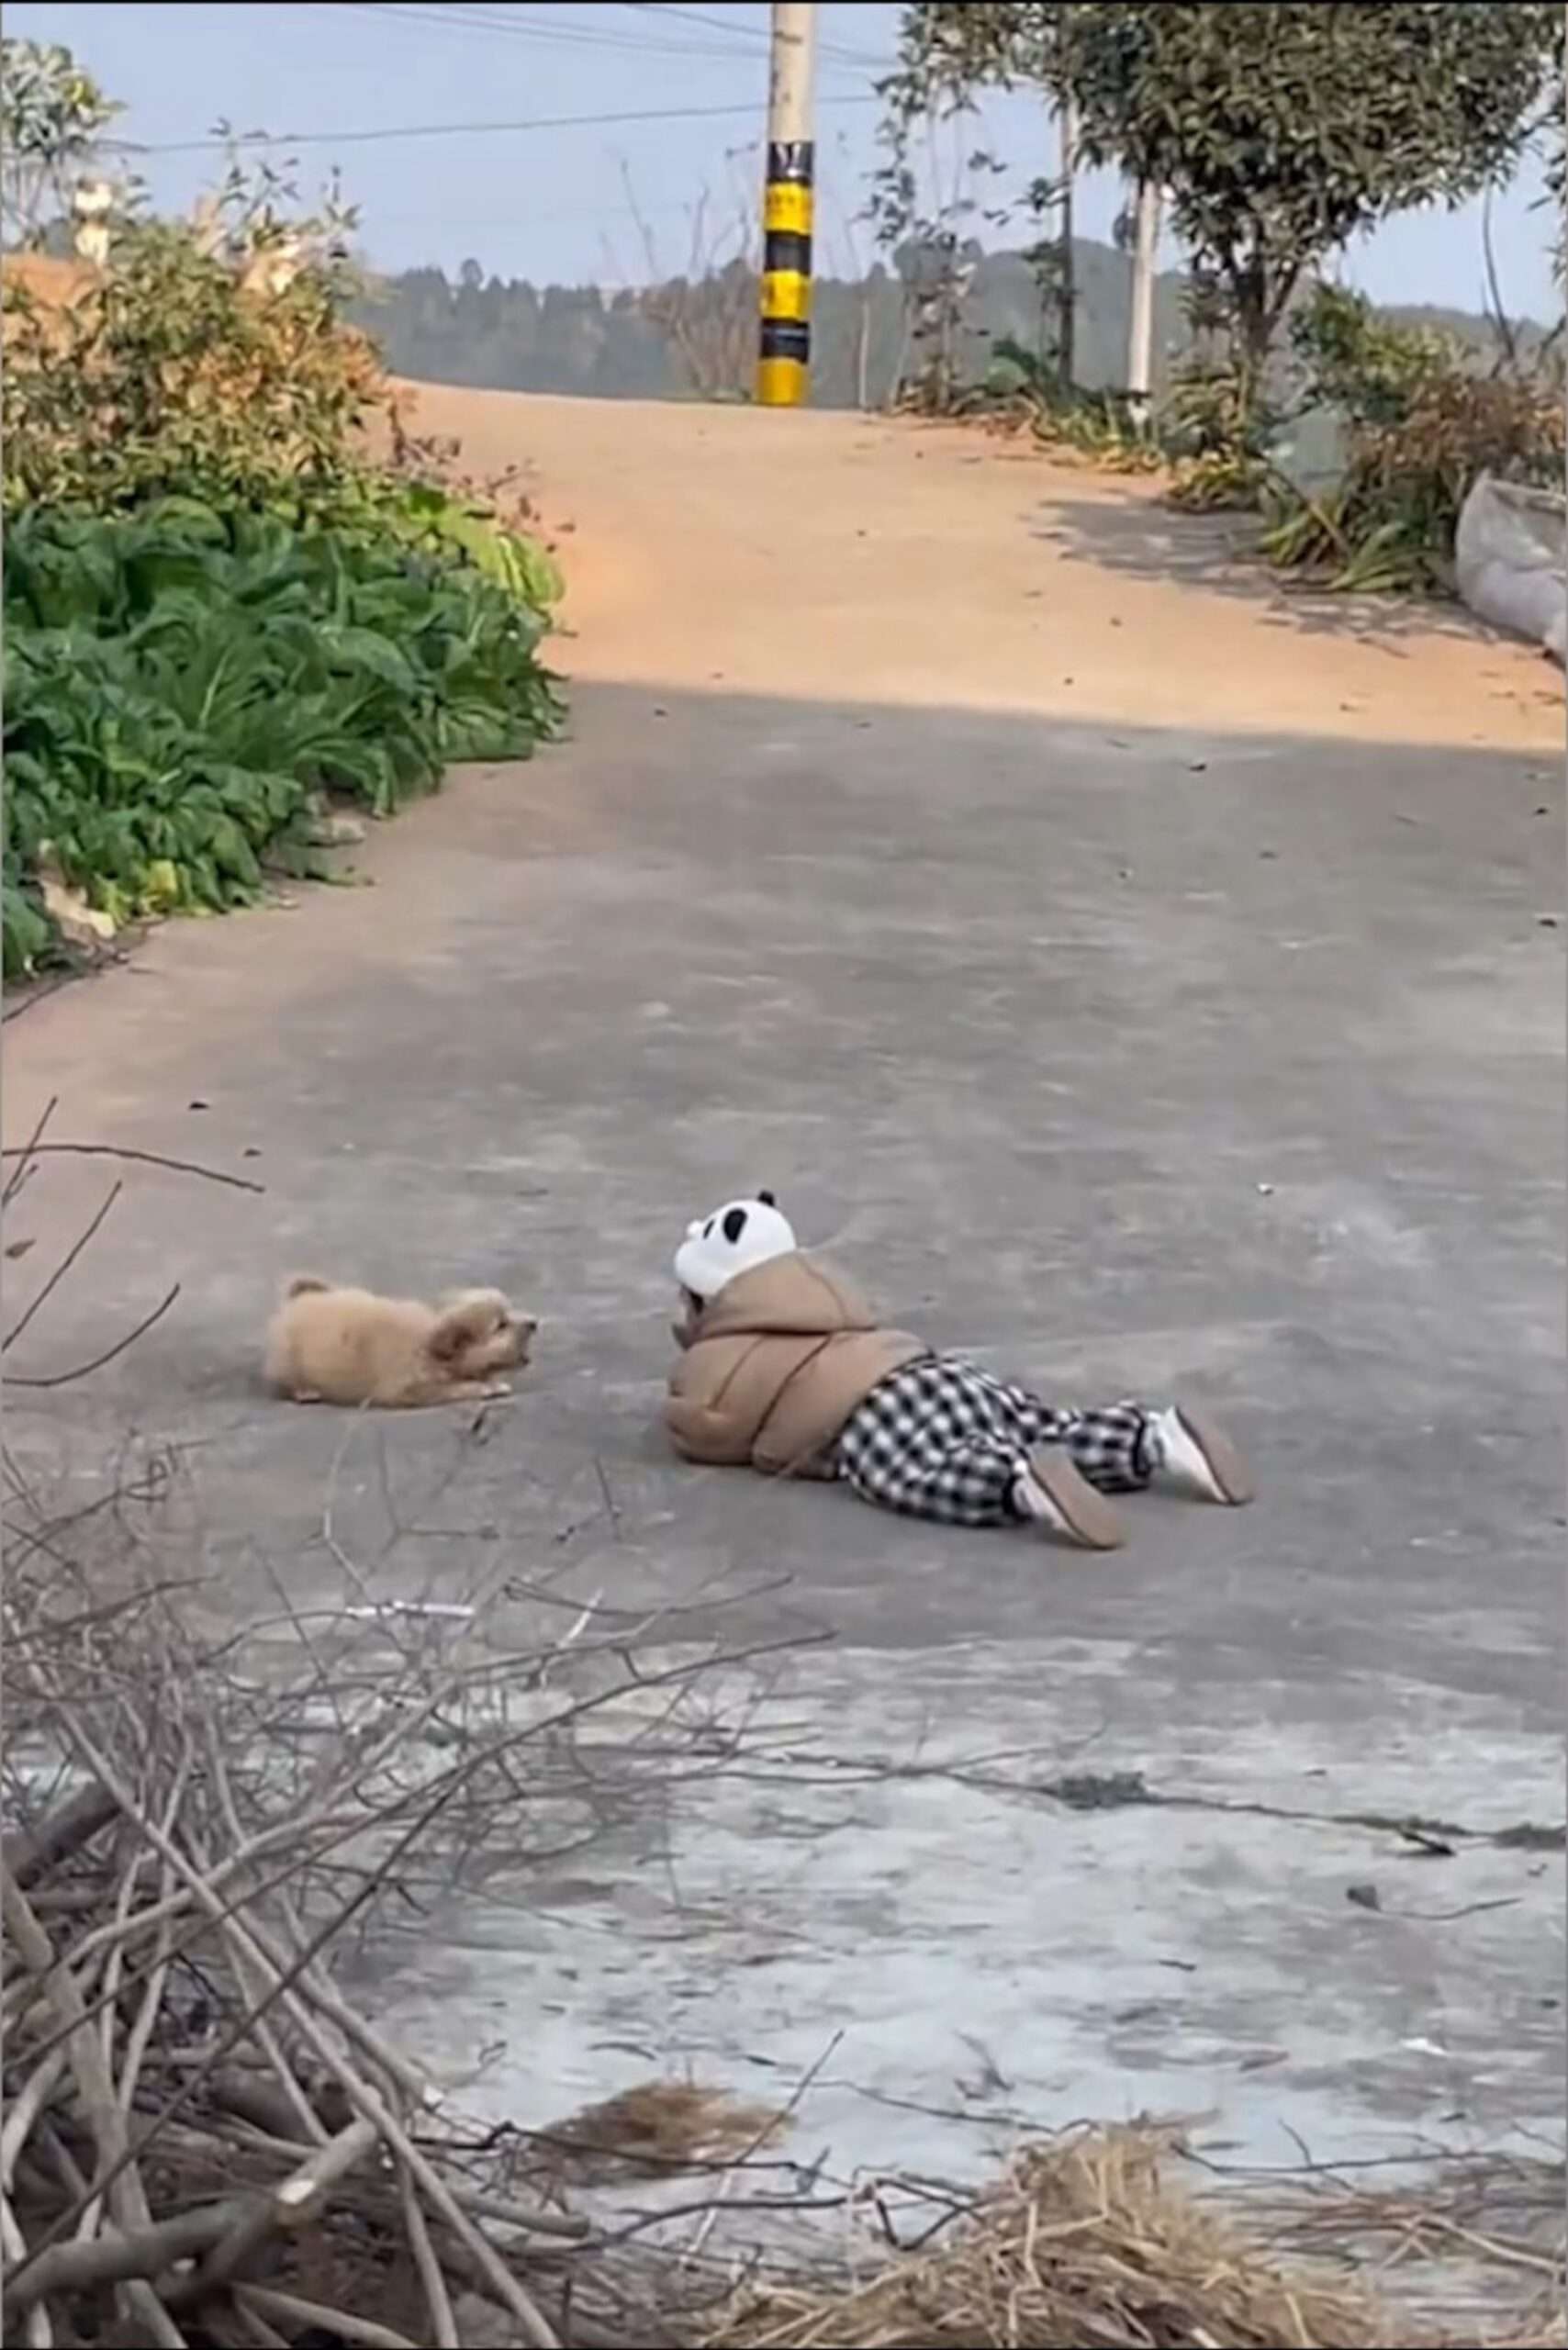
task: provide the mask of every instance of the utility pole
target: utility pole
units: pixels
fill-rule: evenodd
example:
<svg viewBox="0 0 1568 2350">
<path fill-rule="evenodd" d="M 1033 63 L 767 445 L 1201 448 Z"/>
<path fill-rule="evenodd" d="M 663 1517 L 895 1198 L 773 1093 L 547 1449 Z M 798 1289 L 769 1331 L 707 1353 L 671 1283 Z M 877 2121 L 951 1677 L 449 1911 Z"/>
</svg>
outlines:
<svg viewBox="0 0 1568 2350">
<path fill-rule="evenodd" d="M 809 0 L 775 0 L 771 12 L 771 46 L 756 399 L 761 406 L 795 406 L 805 401 L 809 386 L 814 154 L 812 117 L 812 93 L 816 10 Z"/>
<path fill-rule="evenodd" d="M 1145 181 L 1138 188 L 1131 296 L 1127 375 L 1129 404 L 1135 423 L 1142 430 L 1148 428 L 1152 378 L 1153 304 L 1162 195 L 1158 182 Z"/>
</svg>

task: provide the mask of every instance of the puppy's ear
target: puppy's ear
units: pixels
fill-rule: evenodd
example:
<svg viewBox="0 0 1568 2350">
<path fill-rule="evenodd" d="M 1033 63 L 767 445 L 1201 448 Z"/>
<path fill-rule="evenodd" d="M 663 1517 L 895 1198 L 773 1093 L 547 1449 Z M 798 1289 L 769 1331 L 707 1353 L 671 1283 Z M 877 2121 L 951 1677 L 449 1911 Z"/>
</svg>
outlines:
<svg viewBox="0 0 1568 2350">
<path fill-rule="evenodd" d="M 426 1343 L 426 1350 L 431 1359 L 437 1363 L 450 1364 L 465 1342 L 466 1334 L 463 1322 L 455 1313 L 448 1312 L 440 1318 L 431 1331 Z"/>
<path fill-rule="evenodd" d="M 771 1190 L 764 1189 L 758 1192 L 756 1195 L 759 1203 L 770 1208 L 776 1207 L 777 1203 L 775 1195 Z"/>
<path fill-rule="evenodd" d="M 491 1309 L 465 1296 L 447 1304 L 431 1329 L 426 1348 L 431 1359 L 440 1363 L 449 1363 L 481 1334 L 492 1317 Z"/>
</svg>

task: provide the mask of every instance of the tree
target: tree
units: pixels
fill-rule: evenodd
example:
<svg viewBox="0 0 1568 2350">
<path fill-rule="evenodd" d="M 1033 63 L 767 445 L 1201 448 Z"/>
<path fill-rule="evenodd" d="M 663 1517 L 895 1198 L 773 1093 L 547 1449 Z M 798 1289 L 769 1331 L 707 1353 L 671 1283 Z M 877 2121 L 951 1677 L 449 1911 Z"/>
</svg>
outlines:
<svg viewBox="0 0 1568 2350">
<path fill-rule="evenodd" d="M 54 219 L 71 213 L 74 188 L 95 162 L 101 132 L 120 109 L 77 64 L 68 48 L 7 38 L 0 42 L 0 221 L 9 241 L 31 244 L 41 237 Z"/>
<path fill-rule="evenodd" d="M 1543 174 L 1546 191 L 1539 202 L 1550 207 L 1552 223 L 1551 244 L 1554 274 L 1562 285 L 1568 262 L 1568 40 L 1559 44 L 1539 129 L 1543 144 Z M 1556 330 L 1561 335 L 1562 321 Z"/>
<path fill-rule="evenodd" d="M 1199 273 L 1224 290 L 1240 357 L 1257 375 L 1303 272 L 1392 213 L 1430 201 L 1458 204 L 1506 174 L 1518 159 L 1563 43 L 1562 7 L 1492 0 L 1300 0 L 1279 6 L 1203 0 L 1197 5 L 974 5 L 974 0 L 932 0 L 905 11 L 900 68 L 885 88 L 896 117 L 941 102 L 966 104 L 981 86 L 1033 84 L 1078 107 L 1080 160 L 1114 166 L 1167 191 L 1172 225 Z"/>
</svg>

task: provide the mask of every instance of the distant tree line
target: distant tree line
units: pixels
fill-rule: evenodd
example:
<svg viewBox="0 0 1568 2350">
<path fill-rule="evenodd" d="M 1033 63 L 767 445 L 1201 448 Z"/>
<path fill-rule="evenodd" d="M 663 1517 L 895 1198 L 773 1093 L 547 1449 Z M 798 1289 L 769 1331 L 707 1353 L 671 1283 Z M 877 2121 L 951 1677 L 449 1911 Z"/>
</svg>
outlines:
<svg viewBox="0 0 1568 2350">
<path fill-rule="evenodd" d="M 674 278 L 655 286 L 613 290 L 498 279 L 469 260 L 453 283 L 435 266 L 373 279 L 356 316 L 378 338 L 392 371 L 416 379 L 482 388 L 630 398 L 747 397 L 755 354 L 757 287 L 754 271 L 740 260 L 694 280 Z M 907 374 L 911 359 L 911 289 L 918 274 L 919 254 L 904 248 L 890 270 L 878 263 L 860 283 L 824 277 L 814 287 L 812 397 L 830 408 L 883 407 Z M 969 382 L 983 378 L 996 341 L 1047 351 L 1055 322 L 1036 269 L 1022 252 L 982 253 L 976 245 L 965 310 L 961 373 Z M 1077 380 L 1087 388 L 1119 386 L 1124 380 L 1130 295 L 1129 256 L 1108 244 L 1084 239 L 1075 242 Z M 1156 285 L 1157 376 L 1161 378 L 1189 345 L 1184 274 L 1163 274 Z M 1482 317 L 1454 310 L 1406 308 L 1391 316 L 1446 328 L 1480 345 L 1489 331 Z"/>
</svg>

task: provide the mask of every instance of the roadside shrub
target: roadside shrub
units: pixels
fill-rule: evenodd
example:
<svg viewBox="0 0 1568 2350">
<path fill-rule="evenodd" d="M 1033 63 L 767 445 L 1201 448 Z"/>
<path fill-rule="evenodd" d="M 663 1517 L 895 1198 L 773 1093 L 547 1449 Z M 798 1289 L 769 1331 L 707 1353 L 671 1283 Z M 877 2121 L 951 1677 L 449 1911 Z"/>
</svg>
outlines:
<svg viewBox="0 0 1568 2350">
<path fill-rule="evenodd" d="M 4 379 L 0 391 L 6 510 L 38 502 L 84 502 L 105 512 L 172 492 L 252 501 L 286 486 L 302 495 L 331 485 L 358 463 L 357 433 L 390 397 L 372 344 L 338 321 L 342 285 L 331 265 L 268 268 L 263 247 L 251 271 L 239 270 L 183 224 L 148 223 L 121 231 L 108 269 L 60 306 L 40 304 L 23 285 L 7 285 Z"/>
<path fill-rule="evenodd" d="M 1349 456 L 1341 484 L 1327 497 L 1310 499 L 1279 484 L 1261 551 L 1277 565 L 1316 570 L 1334 588 L 1362 592 L 1409 590 L 1451 592 L 1454 535 L 1464 497 L 1484 469 L 1504 479 L 1561 487 L 1566 454 L 1562 374 L 1540 364 L 1481 373 L 1474 355 L 1450 337 L 1382 320 L 1360 295 L 1325 285 L 1317 287 L 1292 327 L 1293 350 L 1305 376 L 1302 408 L 1332 406 L 1344 420 Z"/>
<path fill-rule="evenodd" d="M 1260 503 L 1271 472 L 1268 452 L 1280 420 L 1277 411 L 1263 400 L 1249 362 L 1229 353 L 1210 363 L 1195 358 L 1176 370 L 1159 420 L 1160 444 L 1172 468 L 1169 501 L 1188 511 L 1255 510 Z"/>
<path fill-rule="evenodd" d="M 1055 363 L 1007 336 L 997 337 L 985 381 L 972 392 L 958 394 L 946 411 L 961 419 L 974 414 L 1002 427 L 1026 427 L 1038 443 L 1089 459 L 1105 472 L 1140 473 L 1159 467 L 1161 453 L 1146 427 L 1139 424 L 1128 396 L 1109 391 L 1092 391 L 1067 383 Z"/>
<path fill-rule="evenodd" d="M 361 520 L 298 528 L 276 517 L 171 497 L 128 516 L 33 508 L 10 525 L 6 558 L 6 973 L 17 977 L 48 943 L 37 877 L 48 866 L 118 924 L 143 914 L 219 910 L 254 901 L 271 871 L 310 872 L 313 821 L 323 795 L 346 795 L 379 816 L 436 784 L 449 761 L 525 756 L 556 728 L 561 705 L 537 655 L 543 612 L 514 586 L 533 577 L 532 558 L 498 530 L 482 544 L 486 567 L 440 536 L 476 527 L 462 508 L 443 516 L 430 489 L 376 498 Z"/>
</svg>

